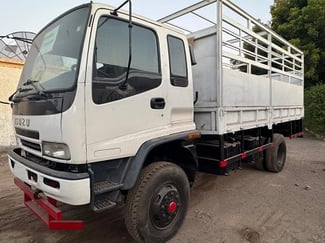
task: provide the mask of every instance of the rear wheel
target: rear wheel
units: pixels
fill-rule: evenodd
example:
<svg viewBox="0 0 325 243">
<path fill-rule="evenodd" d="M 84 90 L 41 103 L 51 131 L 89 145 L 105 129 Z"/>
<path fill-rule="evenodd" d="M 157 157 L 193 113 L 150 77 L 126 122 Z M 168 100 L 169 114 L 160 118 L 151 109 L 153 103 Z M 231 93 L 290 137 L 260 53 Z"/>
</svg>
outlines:
<svg viewBox="0 0 325 243">
<path fill-rule="evenodd" d="M 265 171 L 266 169 L 265 160 L 263 156 L 259 156 L 259 157 L 255 159 L 255 167 L 258 171 L 259 170 Z"/>
<path fill-rule="evenodd" d="M 285 164 L 286 158 L 286 144 L 284 136 L 280 134 L 274 134 L 273 137 L 273 142 L 274 146 L 266 151 L 266 166 L 267 170 L 274 172 L 281 172 Z"/>
<path fill-rule="evenodd" d="M 178 166 L 172 163 L 166 162 L 156 162 L 144 168 L 137 183 L 133 189 L 129 191 L 126 204 L 125 221 L 127 229 L 133 238 L 138 242 L 165 242 L 173 236 L 179 229 L 185 217 L 188 205 L 190 186 L 185 172 Z"/>
<path fill-rule="evenodd" d="M 258 155 L 255 161 L 255 168 L 259 170 L 265 171 L 268 170 L 266 164 L 266 151 L 263 151 L 262 153 Z M 264 143 L 263 141 L 263 145 L 266 144 L 267 144 L 271 142 L 271 138 L 266 138 Z"/>
</svg>

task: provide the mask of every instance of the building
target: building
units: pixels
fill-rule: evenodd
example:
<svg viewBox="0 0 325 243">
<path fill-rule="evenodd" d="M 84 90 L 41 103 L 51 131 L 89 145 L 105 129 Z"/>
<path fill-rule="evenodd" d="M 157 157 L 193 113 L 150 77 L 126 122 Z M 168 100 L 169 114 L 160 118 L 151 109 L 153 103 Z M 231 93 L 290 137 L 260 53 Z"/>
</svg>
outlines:
<svg viewBox="0 0 325 243">
<path fill-rule="evenodd" d="M 9 59 L 5 58 L 0 58 L 0 101 L 4 102 L 8 102 L 8 98 L 16 89 L 17 85 L 23 66 L 24 62 L 20 60 Z M 0 151 L 6 150 L 9 147 L 15 145 L 15 140 L 12 121 L 11 116 L 11 108 L 9 104 L 0 103 Z"/>
</svg>

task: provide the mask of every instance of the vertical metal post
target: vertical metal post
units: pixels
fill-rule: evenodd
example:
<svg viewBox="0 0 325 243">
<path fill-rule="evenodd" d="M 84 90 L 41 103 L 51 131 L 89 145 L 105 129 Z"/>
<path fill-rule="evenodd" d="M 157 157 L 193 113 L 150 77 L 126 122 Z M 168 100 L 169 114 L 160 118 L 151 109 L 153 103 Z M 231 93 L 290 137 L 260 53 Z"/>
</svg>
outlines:
<svg viewBox="0 0 325 243">
<path fill-rule="evenodd" d="M 223 161 L 225 159 L 224 148 L 224 135 L 218 135 L 219 137 L 219 146 L 220 152 L 219 150 L 220 154 L 219 152 L 220 156 L 220 161 Z"/>
<path fill-rule="evenodd" d="M 239 152 L 243 153 L 245 151 L 244 142 L 244 131 L 243 130 L 239 133 L 241 133 L 241 144 L 240 149 L 241 151 Z"/>
<path fill-rule="evenodd" d="M 223 20 L 222 13 L 222 0 L 218 0 L 217 3 L 217 27 L 216 25 L 217 32 L 216 41 L 217 41 L 216 45 L 217 57 L 217 100 L 217 106 L 220 107 L 224 104 L 222 104 L 223 99 L 222 94 L 223 96 L 222 88 L 223 90 L 223 80 L 222 61 L 222 40 L 223 42 L 222 33 L 222 18 Z"/>
<path fill-rule="evenodd" d="M 268 69 L 269 83 L 269 92 L 270 98 L 269 96 L 270 102 L 270 106 L 271 108 L 273 104 L 272 97 L 272 37 L 270 33 L 269 32 L 267 37 L 268 39 L 268 65 L 269 71 Z"/>
<path fill-rule="evenodd" d="M 305 84 L 305 80 L 304 76 L 305 70 L 304 71 L 305 67 L 305 57 L 303 53 L 301 55 L 301 75 L 300 73 L 301 77 L 301 84 L 303 88 Z M 304 103 L 304 101 L 301 102 Z"/>
<path fill-rule="evenodd" d="M 268 33 L 267 37 L 268 39 L 268 65 L 269 71 L 268 69 L 269 83 L 269 107 L 268 112 L 269 118 L 268 127 L 271 128 L 273 123 L 273 100 L 272 96 L 273 92 L 272 83 L 272 37 L 271 33 Z"/>
</svg>

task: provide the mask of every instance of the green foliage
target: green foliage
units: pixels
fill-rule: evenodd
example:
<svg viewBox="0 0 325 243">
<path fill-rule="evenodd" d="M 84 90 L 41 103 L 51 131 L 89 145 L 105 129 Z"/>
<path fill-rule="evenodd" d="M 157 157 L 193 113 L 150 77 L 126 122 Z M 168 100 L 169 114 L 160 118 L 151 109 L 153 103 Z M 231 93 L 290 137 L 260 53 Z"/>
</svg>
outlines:
<svg viewBox="0 0 325 243">
<path fill-rule="evenodd" d="M 299 48 L 304 51 L 305 59 L 305 87 L 309 87 L 316 84 L 325 82 L 325 0 L 275 0 L 274 6 L 271 6 L 272 22 L 272 29 Z"/>
<path fill-rule="evenodd" d="M 305 90 L 305 126 L 315 132 L 324 136 L 325 134 L 325 84 L 321 85 L 317 85 L 312 87 L 312 88 Z"/>
</svg>

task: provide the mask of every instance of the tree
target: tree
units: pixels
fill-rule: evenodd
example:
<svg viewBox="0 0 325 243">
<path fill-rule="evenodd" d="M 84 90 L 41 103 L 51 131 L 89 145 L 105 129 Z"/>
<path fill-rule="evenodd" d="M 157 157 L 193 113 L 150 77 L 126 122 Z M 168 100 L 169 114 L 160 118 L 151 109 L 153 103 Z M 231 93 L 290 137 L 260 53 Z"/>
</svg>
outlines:
<svg viewBox="0 0 325 243">
<path fill-rule="evenodd" d="M 272 22 L 271 26 L 274 31 L 278 33 L 294 45 L 304 51 L 305 59 L 305 87 L 309 87 L 319 83 L 325 83 L 325 0 L 275 0 L 273 5 L 271 6 Z"/>
<path fill-rule="evenodd" d="M 321 85 L 317 85 L 305 90 L 305 112 L 304 125 L 308 128 L 312 130 L 314 132 L 324 137 L 325 137 L 325 84 Z"/>
</svg>

